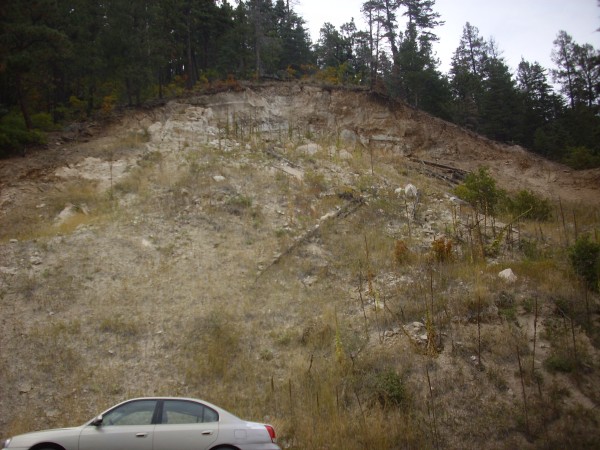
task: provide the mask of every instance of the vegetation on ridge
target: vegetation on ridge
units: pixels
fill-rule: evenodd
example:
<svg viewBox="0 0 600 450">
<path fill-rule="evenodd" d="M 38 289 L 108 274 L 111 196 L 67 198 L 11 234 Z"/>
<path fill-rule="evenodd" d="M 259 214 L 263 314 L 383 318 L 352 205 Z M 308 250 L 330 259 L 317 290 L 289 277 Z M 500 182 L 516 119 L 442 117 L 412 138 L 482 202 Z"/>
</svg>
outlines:
<svg viewBox="0 0 600 450">
<path fill-rule="evenodd" d="M 202 90 L 239 89 L 238 80 L 273 78 L 284 80 L 309 79 L 326 83 L 363 85 L 496 140 L 519 144 L 539 154 L 580 169 L 600 166 L 599 72 L 599 52 L 589 44 L 577 44 L 566 31 L 559 31 L 553 47 L 554 68 L 543 68 L 538 62 L 522 61 L 512 74 L 495 41 L 482 39 L 476 26 L 466 22 L 448 74 L 441 73 L 433 51 L 436 28 L 443 24 L 432 0 L 368 0 L 360 8 L 368 29 L 360 30 L 352 20 L 339 28 L 325 22 L 316 43 L 311 42 L 303 20 L 285 0 L 246 0 L 233 5 L 227 1 L 158 0 L 149 5 L 143 0 L 111 0 L 106 2 L 41 0 L 34 2 L 7 0 L 0 9 L 0 157 L 43 142 L 42 131 L 97 115 L 109 115 L 122 104 L 134 105 Z"/>
</svg>

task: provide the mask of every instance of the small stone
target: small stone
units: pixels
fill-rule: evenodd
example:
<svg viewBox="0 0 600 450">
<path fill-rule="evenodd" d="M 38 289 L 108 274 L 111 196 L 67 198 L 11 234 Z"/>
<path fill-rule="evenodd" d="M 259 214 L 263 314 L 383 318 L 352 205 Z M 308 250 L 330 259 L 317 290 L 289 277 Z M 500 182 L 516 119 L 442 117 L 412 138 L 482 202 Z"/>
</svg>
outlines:
<svg viewBox="0 0 600 450">
<path fill-rule="evenodd" d="M 517 278 L 517 277 L 512 270 L 513 269 L 508 268 L 500 272 L 498 275 L 500 278 L 510 283 L 512 283 L 516 282 Z"/>
<path fill-rule="evenodd" d="M 30 259 L 30 263 L 33 265 L 41 265 L 43 261 L 39 256 L 32 256 Z"/>
<path fill-rule="evenodd" d="M 312 156 L 319 152 L 322 148 L 317 144 L 313 143 L 309 143 L 309 144 L 299 146 L 296 150 L 300 153 L 308 154 L 306 155 Z"/>
</svg>

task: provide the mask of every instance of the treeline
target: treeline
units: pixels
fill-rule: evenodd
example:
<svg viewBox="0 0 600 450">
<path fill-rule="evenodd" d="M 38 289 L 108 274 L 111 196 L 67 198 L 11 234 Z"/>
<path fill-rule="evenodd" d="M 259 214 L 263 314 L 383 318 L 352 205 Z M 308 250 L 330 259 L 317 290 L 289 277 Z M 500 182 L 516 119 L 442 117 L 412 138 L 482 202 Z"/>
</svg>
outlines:
<svg viewBox="0 0 600 450">
<path fill-rule="evenodd" d="M 109 114 L 118 105 L 140 105 L 146 101 L 207 88 L 237 88 L 236 80 L 268 78 L 287 79 L 309 77 L 329 83 L 363 85 L 497 140 L 522 144 L 533 151 L 579 168 L 600 167 L 600 53 L 588 44 L 580 45 L 562 30 L 554 43 L 555 69 L 549 71 L 535 62 L 522 61 L 514 75 L 505 63 L 495 42 L 482 39 L 476 27 L 466 23 L 448 74 L 441 73 L 433 49 L 436 27 L 443 24 L 432 0 L 370 0 L 363 3 L 361 11 L 367 26 L 363 31 L 352 21 L 338 28 L 326 22 L 315 45 L 311 41 L 303 19 L 293 10 L 290 0 L 249 0 L 232 3 L 225 0 L 104 0 L 5 0 L 0 7 L 0 156 L 43 140 L 42 131 L 99 114 Z M 551 81 L 561 88 L 556 93 Z"/>
</svg>

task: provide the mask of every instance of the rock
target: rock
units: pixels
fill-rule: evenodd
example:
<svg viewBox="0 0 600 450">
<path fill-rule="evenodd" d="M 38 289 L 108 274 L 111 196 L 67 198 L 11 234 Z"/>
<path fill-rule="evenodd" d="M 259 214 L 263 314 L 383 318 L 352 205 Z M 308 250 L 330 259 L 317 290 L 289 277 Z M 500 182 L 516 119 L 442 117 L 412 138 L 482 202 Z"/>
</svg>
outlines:
<svg viewBox="0 0 600 450">
<path fill-rule="evenodd" d="M 302 145 L 297 148 L 297 151 L 301 153 L 308 154 L 306 155 L 312 156 L 319 152 L 322 148 L 317 144 L 313 143 L 309 143 L 309 144 Z"/>
<path fill-rule="evenodd" d="M 78 214 L 82 214 L 87 215 L 89 214 L 89 210 L 86 205 L 75 205 L 68 203 L 65 207 L 59 214 L 55 220 L 55 225 L 59 226 Z"/>
<path fill-rule="evenodd" d="M 340 133 L 339 139 L 344 145 L 355 146 L 358 140 L 358 137 L 354 131 L 347 129 L 343 129 Z"/>
<path fill-rule="evenodd" d="M 345 161 L 353 159 L 352 158 L 352 154 L 346 150 L 343 149 L 339 151 L 338 156 L 340 159 Z"/>
<path fill-rule="evenodd" d="M 450 202 L 456 205 L 463 206 L 465 206 L 469 204 L 465 201 L 455 196 L 450 196 L 449 198 Z"/>
<path fill-rule="evenodd" d="M 316 283 L 318 281 L 318 277 L 317 277 L 313 275 L 312 276 L 308 276 L 303 279 L 302 282 L 305 286 L 309 287 Z"/>
<path fill-rule="evenodd" d="M 215 182 L 221 182 L 225 181 L 226 178 L 224 176 L 218 175 L 216 175 L 212 177 Z"/>
<path fill-rule="evenodd" d="M 415 321 L 409 324 L 404 325 L 404 329 L 407 334 L 414 340 L 420 343 L 426 343 L 428 339 L 428 336 L 423 323 Z"/>
<path fill-rule="evenodd" d="M 418 189 L 413 184 L 409 183 L 405 186 L 404 191 L 404 195 L 408 198 L 417 198 L 418 194 Z"/>
<path fill-rule="evenodd" d="M 36 255 L 33 256 L 29 258 L 31 259 L 29 260 L 32 265 L 41 265 L 43 261 L 42 258 Z"/>
<path fill-rule="evenodd" d="M 512 269 L 509 268 L 502 271 L 498 274 L 499 277 L 507 282 L 512 283 L 516 282 L 517 278 L 517 277 L 512 270 Z"/>
<path fill-rule="evenodd" d="M 31 385 L 28 383 L 24 382 L 18 386 L 18 390 L 20 394 L 22 394 L 29 393 L 32 389 Z"/>
</svg>

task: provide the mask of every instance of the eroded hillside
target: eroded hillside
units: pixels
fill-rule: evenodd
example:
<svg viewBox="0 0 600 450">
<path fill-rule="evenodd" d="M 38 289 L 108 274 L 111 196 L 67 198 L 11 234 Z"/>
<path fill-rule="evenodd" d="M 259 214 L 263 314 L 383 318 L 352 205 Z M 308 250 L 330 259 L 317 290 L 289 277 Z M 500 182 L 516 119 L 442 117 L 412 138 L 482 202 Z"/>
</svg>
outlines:
<svg viewBox="0 0 600 450">
<path fill-rule="evenodd" d="M 0 435 L 84 422 L 100 410 L 130 396 L 160 394 L 202 397 L 247 418 L 270 421 L 277 427 L 283 448 L 536 448 L 599 446 L 598 296 L 584 290 L 570 271 L 566 249 L 580 233 L 598 233 L 599 172 L 573 172 L 519 149 L 497 144 L 420 112 L 364 92 L 296 84 L 274 84 L 171 101 L 162 107 L 128 112 L 111 127 L 84 127 L 55 138 L 46 150 L 0 164 L 0 298 L 1 304 Z M 465 173 L 486 165 L 500 186 L 511 191 L 527 188 L 556 202 L 556 217 L 548 222 L 504 224 L 510 218 L 498 218 L 493 226 L 453 197 L 452 189 Z M 419 189 L 416 197 L 406 188 L 409 183 Z M 516 277 L 498 276 L 508 268 Z"/>
</svg>

